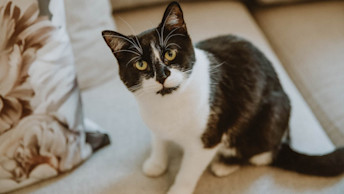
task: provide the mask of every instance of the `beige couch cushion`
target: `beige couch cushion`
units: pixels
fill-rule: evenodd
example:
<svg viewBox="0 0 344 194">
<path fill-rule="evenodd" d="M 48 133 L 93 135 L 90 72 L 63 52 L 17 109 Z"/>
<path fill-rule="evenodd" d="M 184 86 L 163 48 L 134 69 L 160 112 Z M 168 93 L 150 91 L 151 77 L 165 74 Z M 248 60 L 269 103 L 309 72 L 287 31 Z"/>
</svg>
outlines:
<svg viewBox="0 0 344 194">
<path fill-rule="evenodd" d="M 272 5 L 286 3 L 294 3 L 298 2 L 315 1 L 313 0 L 255 0 L 259 3 L 263 5 Z"/>
<path fill-rule="evenodd" d="M 344 21 L 344 1 L 320 2 L 294 5 L 256 10 L 255 15 L 263 30 L 266 34 L 280 59 L 299 90 L 305 98 L 322 125 L 336 145 L 344 146 Z"/>
</svg>

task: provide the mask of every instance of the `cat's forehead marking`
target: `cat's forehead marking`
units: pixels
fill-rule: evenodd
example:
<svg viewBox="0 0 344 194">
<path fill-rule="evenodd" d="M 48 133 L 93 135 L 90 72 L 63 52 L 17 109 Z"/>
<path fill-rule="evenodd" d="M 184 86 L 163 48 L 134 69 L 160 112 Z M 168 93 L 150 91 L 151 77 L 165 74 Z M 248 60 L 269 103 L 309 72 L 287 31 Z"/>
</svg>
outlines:
<svg viewBox="0 0 344 194">
<path fill-rule="evenodd" d="M 159 61 L 160 59 L 160 53 L 158 49 L 159 48 L 156 48 L 154 41 L 151 41 L 150 45 L 152 49 L 153 53 L 152 51 L 152 60 Z"/>
</svg>

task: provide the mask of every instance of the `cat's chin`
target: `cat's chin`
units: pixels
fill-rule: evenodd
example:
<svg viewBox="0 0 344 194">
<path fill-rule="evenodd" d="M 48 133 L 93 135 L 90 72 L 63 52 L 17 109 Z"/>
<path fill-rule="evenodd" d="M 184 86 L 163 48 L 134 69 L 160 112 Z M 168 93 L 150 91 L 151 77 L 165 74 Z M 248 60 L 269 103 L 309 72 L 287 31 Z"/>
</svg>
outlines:
<svg viewBox="0 0 344 194">
<path fill-rule="evenodd" d="M 160 90 L 157 92 L 155 93 L 162 96 L 169 94 L 170 94 L 175 91 L 180 87 L 178 86 L 174 87 L 167 88 L 165 87 Z"/>
</svg>

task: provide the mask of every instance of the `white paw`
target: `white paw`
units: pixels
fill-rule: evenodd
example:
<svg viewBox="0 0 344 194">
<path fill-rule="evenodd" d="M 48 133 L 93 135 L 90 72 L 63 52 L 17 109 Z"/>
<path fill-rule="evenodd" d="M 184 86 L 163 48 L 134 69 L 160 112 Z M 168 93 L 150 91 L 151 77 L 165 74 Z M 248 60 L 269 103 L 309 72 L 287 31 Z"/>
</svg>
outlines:
<svg viewBox="0 0 344 194">
<path fill-rule="evenodd" d="M 272 153 L 270 152 L 264 152 L 259 154 L 252 156 L 254 157 L 251 157 L 249 161 L 250 161 L 250 163 L 257 166 L 261 166 L 271 164 L 273 159 L 272 158 Z"/>
<path fill-rule="evenodd" d="M 144 162 L 143 167 L 143 171 L 146 176 L 153 177 L 157 177 L 163 174 L 165 171 L 167 167 L 167 163 L 165 162 L 159 162 L 154 160 L 150 158 L 149 158 Z"/>
<path fill-rule="evenodd" d="M 241 167 L 238 165 L 229 165 L 219 162 L 213 162 L 210 167 L 213 174 L 218 177 L 223 177 L 227 176 L 232 173 L 239 169 Z"/>
<path fill-rule="evenodd" d="M 189 189 L 191 188 L 184 186 L 180 187 L 182 186 L 175 186 L 173 185 L 169 190 L 167 193 L 168 194 L 193 194 L 193 189 Z"/>
</svg>

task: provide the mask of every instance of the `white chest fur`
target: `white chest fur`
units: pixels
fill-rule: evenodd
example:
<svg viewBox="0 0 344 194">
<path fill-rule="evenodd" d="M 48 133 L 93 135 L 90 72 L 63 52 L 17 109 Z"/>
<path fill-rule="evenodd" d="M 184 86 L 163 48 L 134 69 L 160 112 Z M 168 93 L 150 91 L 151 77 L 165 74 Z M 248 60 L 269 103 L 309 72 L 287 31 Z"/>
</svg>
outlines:
<svg viewBox="0 0 344 194">
<path fill-rule="evenodd" d="M 178 89 L 170 94 L 162 96 L 153 92 L 136 96 L 140 109 L 141 116 L 146 124 L 154 133 L 167 140 L 171 140 L 182 145 L 187 142 L 191 138 L 200 138 L 206 127 L 210 110 L 209 103 L 210 84 L 209 69 L 209 61 L 204 51 L 195 48 L 196 60 L 192 72 L 189 78 L 182 82 L 182 83 Z"/>
</svg>

